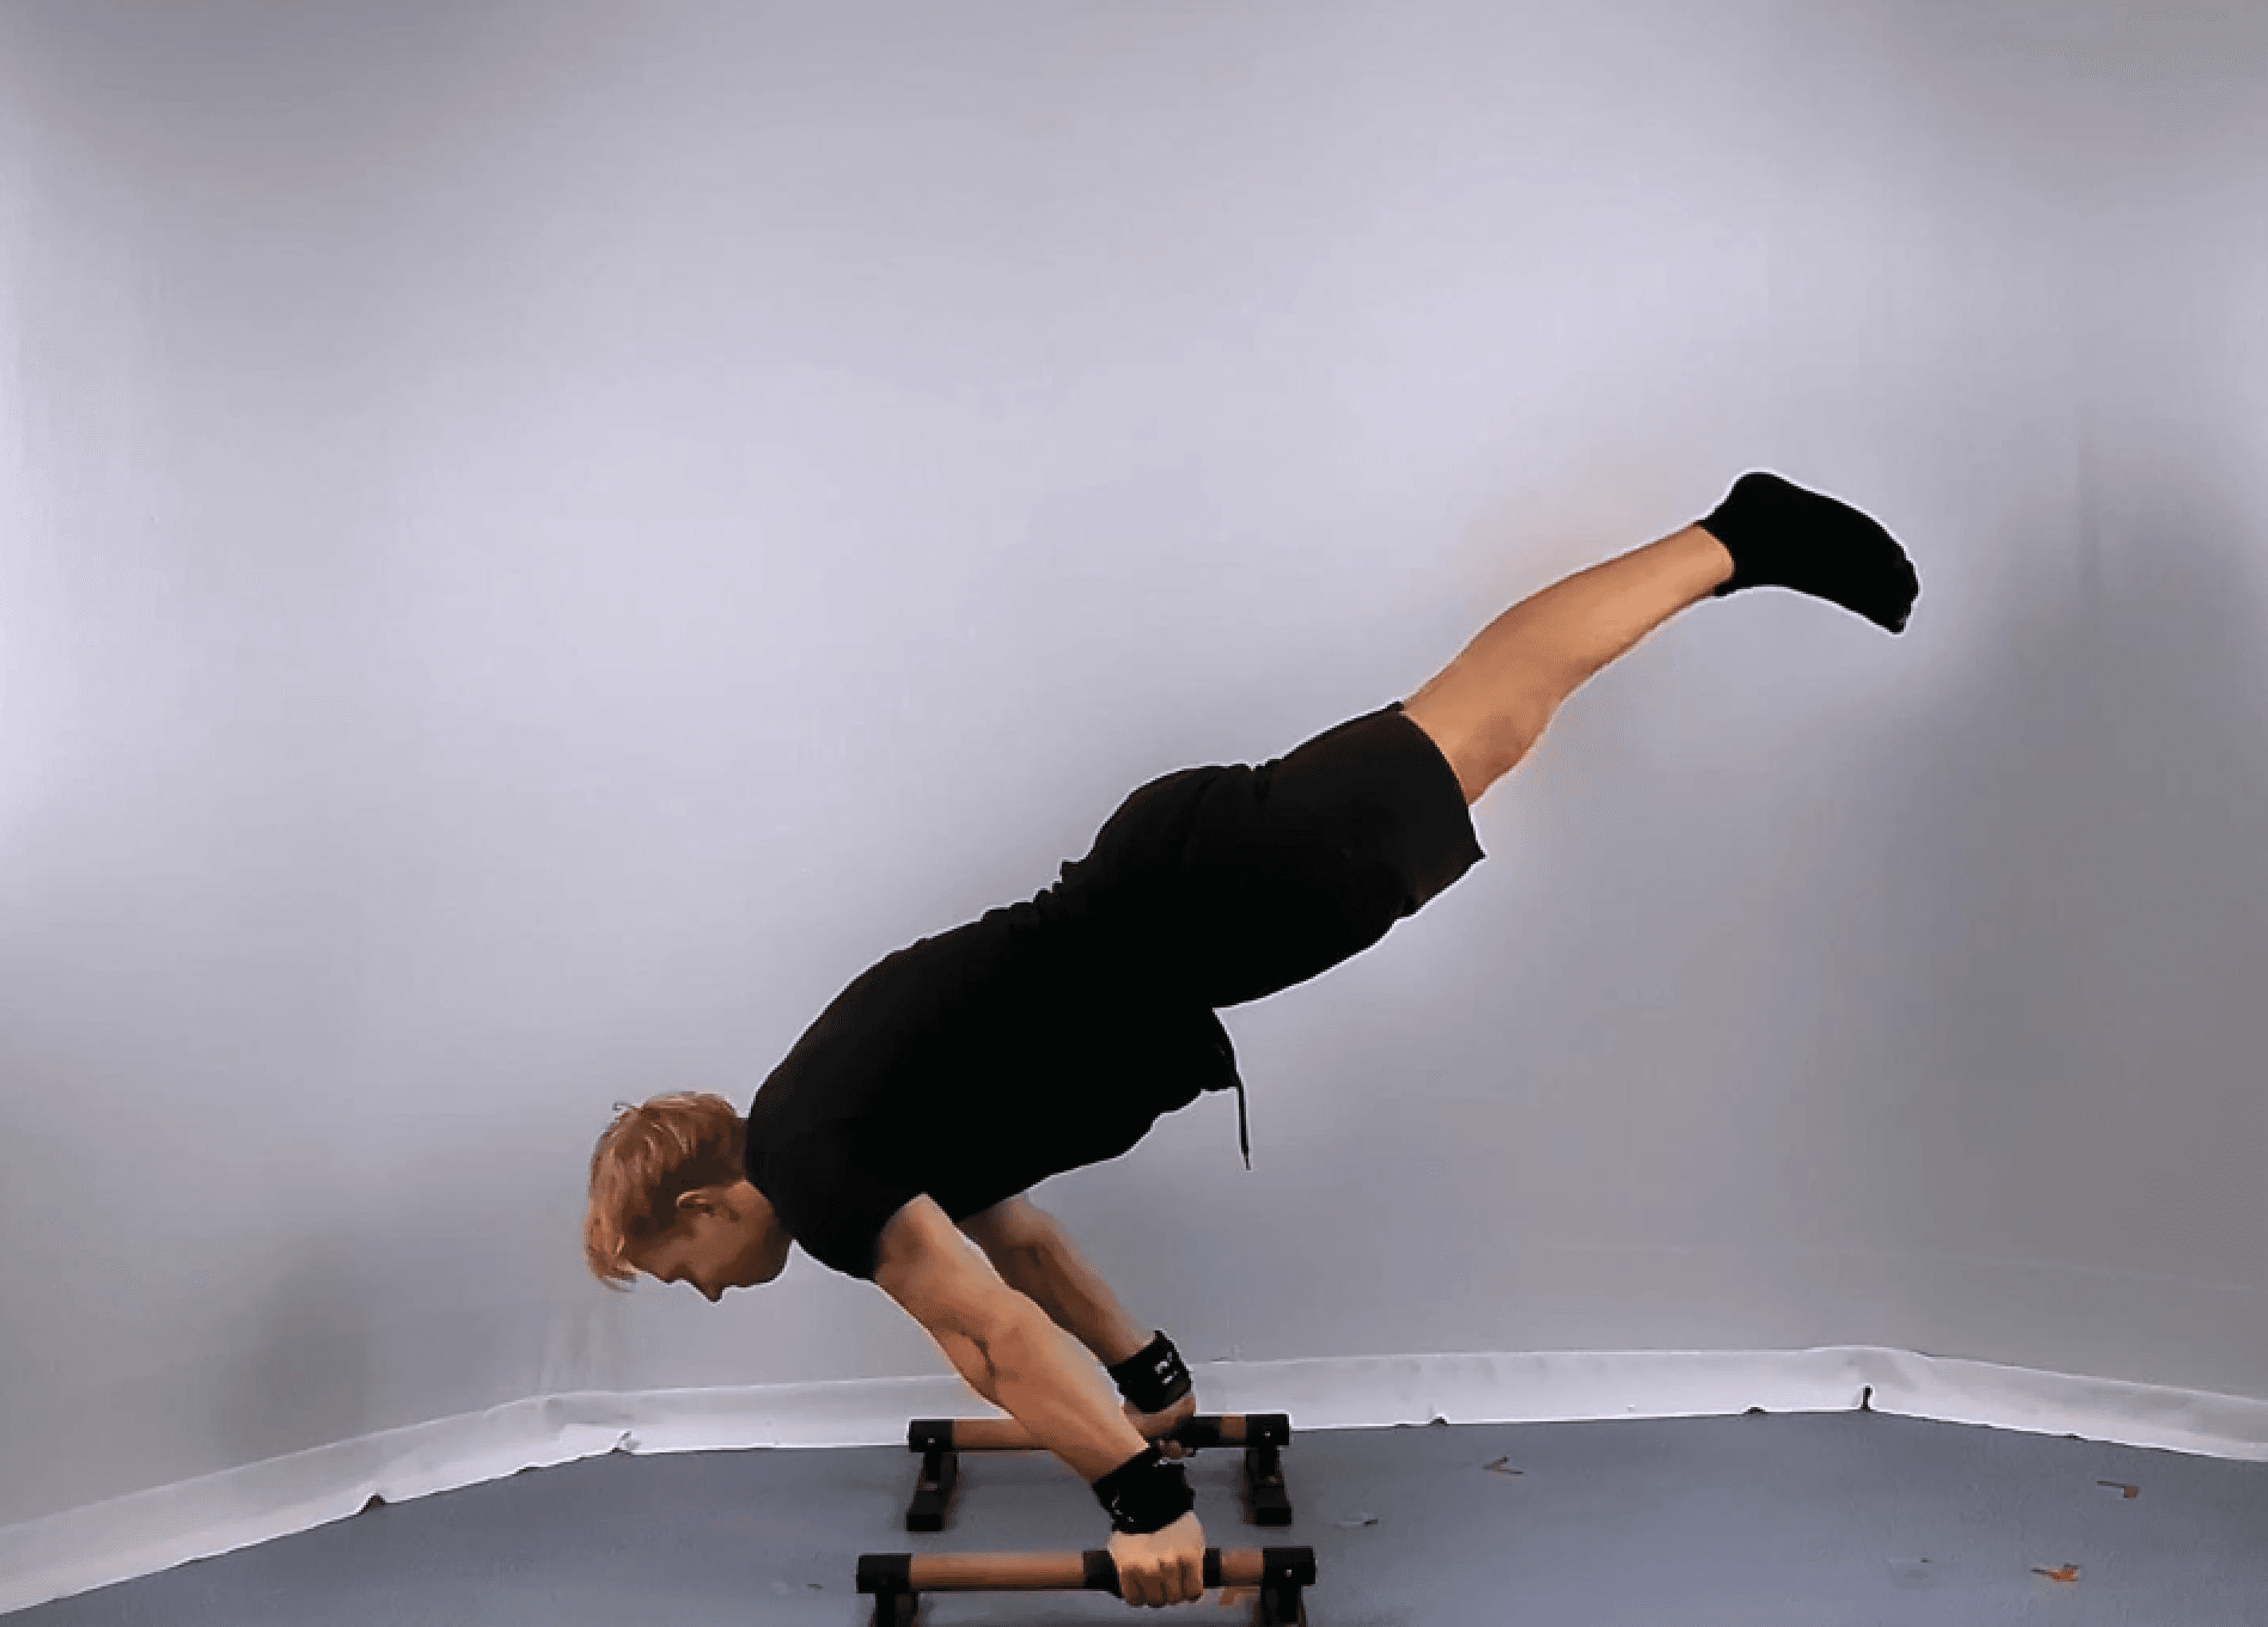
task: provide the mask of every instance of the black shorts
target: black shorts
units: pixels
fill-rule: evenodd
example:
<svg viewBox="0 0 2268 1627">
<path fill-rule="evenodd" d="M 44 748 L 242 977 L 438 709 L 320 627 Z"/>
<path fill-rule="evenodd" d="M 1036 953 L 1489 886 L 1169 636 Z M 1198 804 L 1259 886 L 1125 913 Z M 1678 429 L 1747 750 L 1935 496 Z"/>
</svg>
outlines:
<svg viewBox="0 0 2268 1627">
<path fill-rule="evenodd" d="M 1064 884 L 1117 931 L 1128 934 L 1152 972 L 1214 1009 L 1250 1002 L 1304 982 L 1372 946 L 1484 858 L 1451 763 L 1397 703 L 1330 728 L 1276 761 L 1184 769 L 1135 791 L 1104 825 L 1088 858 L 1065 869 Z"/>
</svg>

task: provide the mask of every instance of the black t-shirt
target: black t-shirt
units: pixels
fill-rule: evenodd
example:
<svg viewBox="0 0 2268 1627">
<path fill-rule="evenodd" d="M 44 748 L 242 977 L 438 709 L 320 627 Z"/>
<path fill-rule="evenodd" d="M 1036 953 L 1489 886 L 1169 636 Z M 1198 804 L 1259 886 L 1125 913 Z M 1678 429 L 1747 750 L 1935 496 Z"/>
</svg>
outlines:
<svg viewBox="0 0 2268 1627">
<path fill-rule="evenodd" d="M 1188 1105 L 1203 1091 L 1242 1087 L 1229 1038 L 1212 1010 L 1174 991 L 1141 946 L 1102 931 L 1084 894 L 1057 887 L 894 953 L 858 976 L 831 1003 L 757 1092 L 747 1115 L 746 1169 L 797 1243 L 825 1266 L 871 1281 L 880 1230 L 903 1204 L 927 1192 L 955 1222 L 1061 1172 L 1117 1157 L 1138 1142 L 1160 1115 Z"/>
</svg>

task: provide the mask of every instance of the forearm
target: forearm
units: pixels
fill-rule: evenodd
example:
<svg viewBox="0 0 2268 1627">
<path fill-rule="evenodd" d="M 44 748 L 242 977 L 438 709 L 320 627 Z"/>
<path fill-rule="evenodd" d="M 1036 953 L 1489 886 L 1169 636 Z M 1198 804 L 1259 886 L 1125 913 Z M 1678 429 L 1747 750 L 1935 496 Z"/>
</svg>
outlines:
<svg viewBox="0 0 2268 1627">
<path fill-rule="evenodd" d="M 1102 1373 L 1091 1363 L 1081 1345 L 1035 1307 L 1002 1321 L 987 1336 L 983 1347 L 990 1370 L 990 1388 L 981 1393 L 1023 1424 L 1036 1443 L 1053 1453 L 1091 1484 L 1145 1450 L 1150 1444 L 1129 1421 Z"/>
<path fill-rule="evenodd" d="M 1045 1243 L 1002 1257 L 997 1263 L 1005 1279 L 1040 1307 L 1058 1327 L 1077 1337 L 1105 1367 L 1126 1361 L 1150 1344 L 1152 1333 L 1132 1321 L 1102 1279 L 1064 1236 L 1058 1235 Z"/>
</svg>

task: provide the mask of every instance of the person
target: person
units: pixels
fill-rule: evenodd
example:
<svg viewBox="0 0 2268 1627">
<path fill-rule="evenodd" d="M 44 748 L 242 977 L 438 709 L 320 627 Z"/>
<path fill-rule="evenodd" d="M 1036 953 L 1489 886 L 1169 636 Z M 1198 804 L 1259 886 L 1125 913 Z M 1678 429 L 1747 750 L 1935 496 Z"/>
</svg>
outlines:
<svg viewBox="0 0 2268 1627">
<path fill-rule="evenodd" d="M 1572 692 L 1675 615 L 1706 599 L 1769 585 L 1813 595 L 1902 633 L 1919 590 L 1911 562 L 1880 523 L 1842 502 L 1757 470 L 1743 475 L 1706 519 L 1548 586 L 1506 610 L 1408 699 L 1340 725 L 1269 763 L 1184 769 L 1138 789 L 1103 825 L 1090 853 L 1036 896 L 887 955 L 840 993 L 758 1090 L 744 1119 L 715 1094 L 679 1093 L 621 1109 L 593 1151 L 584 1239 L 589 1267 L 611 1287 L 645 1275 L 718 1299 L 778 1277 L 795 1244 L 831 1269 L 884 1285 L 924 1327 L 966 1379 L 1088 1481 L 1115 1525 L 1110 1547 L 1125 1601 L 1158 1607 L 1200 1597 L 1204 1543 L 1173 1432 L 1197 1410 L 1188 1369 L 1162 1330 L 1144 1332 L 1027 1189 L 1048 1176 L 1119 1156 L 1199 1093 L 1235 1087 L 1248 1168 L 1249 1132 L 1233 1051 L 1216 1012 L 1301 983 L 1374 943 L 1482 859 L 1469 808 L 1528 755 Z M 1102 1364 L 1123 1398 L 1118 1410 L 1085 1355 Z"/>
</svg>

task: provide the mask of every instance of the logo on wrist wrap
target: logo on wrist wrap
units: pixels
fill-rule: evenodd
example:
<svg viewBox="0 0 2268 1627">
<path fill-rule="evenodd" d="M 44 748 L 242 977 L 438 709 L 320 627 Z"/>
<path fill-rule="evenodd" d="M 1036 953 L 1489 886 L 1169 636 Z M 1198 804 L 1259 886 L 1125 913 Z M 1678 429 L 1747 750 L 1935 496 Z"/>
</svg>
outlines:
<svg viewBox="0 0 2268 1627">
<path fill-rule="evenodd" d="M 1126 1360 L 1107 1369 L 1124 1398 L 1140 1412 L 1160 1412 L 1191 1392 L 1192 1378 L 1172 1341 L 1160 1330 L 1149 1346 Z"/>
</svg>

